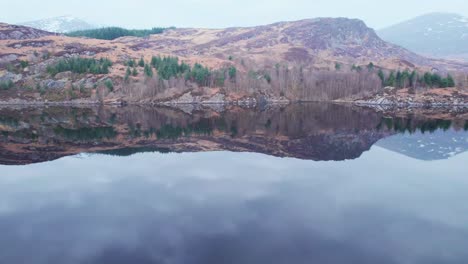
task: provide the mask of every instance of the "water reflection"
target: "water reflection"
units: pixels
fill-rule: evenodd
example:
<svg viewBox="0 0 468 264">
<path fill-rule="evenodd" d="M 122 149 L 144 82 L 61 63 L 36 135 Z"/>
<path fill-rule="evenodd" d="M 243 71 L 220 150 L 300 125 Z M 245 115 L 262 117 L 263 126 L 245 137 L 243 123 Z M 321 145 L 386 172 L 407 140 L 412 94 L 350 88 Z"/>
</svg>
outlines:
<svg viewBox="0 0 468 264">
<path fill-rule="evenodd" d="M 166 108 L 91 108 L 0 109 L 0 166 L 0 263 L 74 264 L 163 263 L 185 264 L 254 263 L 360 263 L 420 264 L 433 263 L 468 263 L 468 213 L 468 179 L 466 175 L 468 117 L 464 112 L 434 112 L 422 110 L 392 114 L 367 109 L 325 104 L 307 104 L 267 109 L 199 109 L 189 112 Z"/>
<path fill-rule="evenodd" d="M 132 107 L 120 108 L 56 108 L 34 109 L 0 109 L 0 164 L 26 164 L 53 160 L 64 156 L 87 152 L 109 153 L 115 155 L 127 155 L 141 151 L 184 152 L 193 152 L 223 150 L 261 153 L 282 157 L 292 157 L 311 160 L 344 160 L 357 158 L 379 140 L 398 134 L 431 134 L 438 130 L 447 131 L 468 131 L 468 117 L 464 113 L 429 116 L 414 113 L 401 116 L 391 116 L 373 110 L 332 104 L 299 104 L 283 107 L 273 107 L 269 109 L 246 109 L 235 107 L 218 111 L 209 108 L 196 110 L 189 113 L 177 109 Z M 447 147 L 447 151 L 458 153 L 465 151 L 467 144 L 465 134 L 460 132 L 456 150 Z M 395 148 L 404 138 L 394 137 L 390 144 L 382 143 L 381 146 Z M 442 153 L 440 157 L 448 156 Z M 437 151 L 445 147 L 441 146 Z"/>
</svg>

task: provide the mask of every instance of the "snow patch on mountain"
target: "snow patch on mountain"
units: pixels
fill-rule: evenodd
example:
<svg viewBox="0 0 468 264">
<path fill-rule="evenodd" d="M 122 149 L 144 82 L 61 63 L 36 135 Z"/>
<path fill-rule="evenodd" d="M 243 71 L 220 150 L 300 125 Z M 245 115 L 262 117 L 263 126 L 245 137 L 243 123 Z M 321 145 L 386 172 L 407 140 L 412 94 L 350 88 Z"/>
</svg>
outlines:
<svg viewBox="0 0 468 264">
<path fill-rule="evenodd" d="M 83 30 L 98 28 L 98 27 L 78 18 L 70 16 L 60 16 L 62 17 L 57 17 L 40 20 L 27 22 L 20 24 L 22 25 L 50 32 L 59 33 L 67 33 L 72 31 Z"/>
</svg>

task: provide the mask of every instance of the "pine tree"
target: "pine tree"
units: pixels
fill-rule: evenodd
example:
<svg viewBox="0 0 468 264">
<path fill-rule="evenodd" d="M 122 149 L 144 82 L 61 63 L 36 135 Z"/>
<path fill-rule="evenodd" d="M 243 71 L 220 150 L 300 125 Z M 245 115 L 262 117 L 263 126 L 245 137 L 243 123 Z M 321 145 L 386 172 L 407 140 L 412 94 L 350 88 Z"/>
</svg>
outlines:
<svg viewBox="0 0 468 264">
<path fill-rule="evenodd" d="M 396 85 L 396 80 L 395 73 L 392 71 L 389 76 L 386 82 L 386 86 L 388 86 L 395 87 Z"/>
<path fill-rule="evenodd" d="M 337 71 L 341 70 L 341 64 L 339 63 L 335 63 L 335 70 Z"/>
<path fill-rule="evenodd" d="M 138 72 L 136 68 L 137 67 L 134 67 L 132 73 L 132 74 L 135 78 L 138 74 Z"/>
<path fill-rule="evenodd" d="M 144 67 L 144 71 L 146 76 L 151 77 L 153 76 L 153 72 L 152 68 L 149 64 L 145 64 Z"/>
<path fill-rule="evenodd" d="M 143 67 L 145 66 L 145 63 L 143 58 L 142 56 L 138 63 L 138 66 Z"/>
<path fill-rule="evenodd" d="M 447 79 L 447 87 L 454 87 L 456 86 L 455 82 L 453 78 L 450 74 L 448 74 Z"/>
<path fill-rule="evenodd" d="M 132 73 L 130 67 L 127 67 L 125 77 L 125 81 L 128 81 L 130 76 Z"/>
<path fill-rule="evenodd" d="M 231 81 L 234 81 L 236 79 L 237 71 L 236 67 L 232 66 L 228 69 L 228 71 L 229 77 Z"/>
<path fill-rule="evenodd" d="M 381 80 L 383 86 L 385 86 L 386 80 L 385 81 L 385 76 L 384 72 L 380 69 L 379 68 L 378 75 Z"/>
</svg>

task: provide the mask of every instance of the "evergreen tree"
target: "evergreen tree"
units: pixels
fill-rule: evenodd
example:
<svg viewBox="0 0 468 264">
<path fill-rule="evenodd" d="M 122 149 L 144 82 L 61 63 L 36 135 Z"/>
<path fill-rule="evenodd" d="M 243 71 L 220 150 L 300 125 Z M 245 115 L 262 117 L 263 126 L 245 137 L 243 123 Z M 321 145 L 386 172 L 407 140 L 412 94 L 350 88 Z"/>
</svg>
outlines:
<svg viewBox="0 0 468 264">
<path fill-rule="evenodd" d="M 416 76 L 417 74 L 415 70 L 413 70 L 411 74 L 409 76 L 409 83 L 410 87 L 414 87 L 416 86 L 417 76 Z"/>
<path fill-rule="evenodd" d="M 427 72 L 424 75 L 423 79 L 426 86 L 431 87 L 432 87 L 433 83 L 432 82 L 432 74 Z"/>
<path fill-rule="evenodd" d="M 130 76 L 132 73 L 130 67 L 127 67 L 125 77 L 125 81 L 128 81 Z"/>
<path fill-rule="evenodd" d="M 134 67 L 132 73 L 132 74 L 135 78 L 138 74 L 138 72 L 136 68 L 137 67 Z"/>
<path fill-rule="evenodd" d="M 231 81 L 234 81 L 236 79 L 237 71 L 236 67 L 232 66 L 228 69 L 228 71 L 229 77 Z"/>
<path fill-rule="evenodd" d="M 109 40 L 113 40 L 120 37 L 128 36 L 141 37 L 145 37 L 154 34 L 161 34 L 166 30 L 172 28 L 155 28 L 144 30 L 130 30 L 122 28 L 116 27 L 108 27 L 104 28 L 88 30 L 76 31 L 68 33 L 67 36 L 78 37 L 85 37 L 99 39 Z"/>
<path fill-rule="evenodd" d="M 396 80 L 395 73 L 392 71 L 389 76 L 387 80 L 386 81 L 386 86 L 396 87 Z"/>
<path fill-rule="evenodd" d="M 374 65 L 371 61 L 367 66 L 368 71 L 371 72 L 374 70 Z"/>
<path fill-rule="evenodd" d="M 386 83 L 385 76 L 384 72 L 380 69 L 379 68 L 378 75 L 381 80 L 383 86 L 385 86 Z"/>
<path fill-rule="evenodd" d="M 140 67 L 144 67 L 145 65 L 145 63 L 143 57 L 141 57 L 138 63 L 139 68 Z"/>
<path fill-rule="evenodd" d="M 335 63 L 335 70 L 337 70 L 337 71 L 341 70 L 341 64 L 339 63 Z"/>
<path fill-rule="evenodd" d="M 151 77 L 153 76 L 153 72 L 152 68 L 149 64 L 145 64 L 144 67 L 144 72 L 146 76 Z"/>
<path fill-rule="evenodd" d="M 447 79 L 447 87 L 454 87 L 456 86 L 455 82 L 453 78 L 450 74 L 448 74 Z"/>
</svg>

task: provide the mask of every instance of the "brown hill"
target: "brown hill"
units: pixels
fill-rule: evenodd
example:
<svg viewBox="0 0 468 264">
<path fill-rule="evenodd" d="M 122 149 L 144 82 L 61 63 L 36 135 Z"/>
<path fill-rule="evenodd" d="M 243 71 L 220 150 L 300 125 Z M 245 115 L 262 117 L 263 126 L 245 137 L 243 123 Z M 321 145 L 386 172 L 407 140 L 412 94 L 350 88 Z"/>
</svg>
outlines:
<svg viewBox="0 0 468 264">
<path fill-rule="evenodd" d="M 282 22 L 269 25 L 247 28 L 207 29 L 173 29 L 145 38 L 125 37 L 110 41 L 84 38 L 73 38 L 24 27 L 0 24 L 0 81 L 13 80 L 18 86 L 51 88 L 69 90 L 75 86 L 98 87 L 93 91 L 71 95 L 54 91 L 52 96 L 39 95 L 27 92 L 12 92 L 11 97 L 26 99 L 68 100 L 76 98 L 90 98 L 94 100 L 107 100 L 124 99 L 128 101 L 161 101 L 173 99 L 196 89 L 199 85 L 186 82 L 183 78 L 159 81 L 156 76 L 152 78 L 144 77 L 141 73 L 127 82 L 123 81 L 128 60 L 143 57 L 148 63 L 153 55 L 177 56 L 180 60 L 192 65 L 197 62 L 212 69 L 226 69 L 234 65 L 238 70 L 237 76 L 219 86 L 214 77 L 205 85 L 214 88 L 222 88 L 221 92 L 231 98 L 243 98 L 261 93 L 269 98 L 300 100 L 331 100 L 366 93 L 375 93 L 382 87 L 376 72 L 358 72 L 350 70 L 352 65 L 364 67 L 371 62 L 378 68 L 386 70 L 416 70 L 422 73 L 428 71 L 451 72 L 456 75 L 459 86 L 465 86 L 468 65 L 458 62 L 428 59 L 382 40 L 360 20 L 341 18 L 318 18 L 292 22 Z M 59 59 L 72 56 L 110 58 L 114 63 L 110 73 L 105 75 L 78 75 L 63 74 L 53 77 L 46 74 L 45 69 Z M 104 80 L 109 78 L 114 81 L 115 87 L 112 91 L 105 91 Z M 28 61 L 29 68 L 19 69 L 21 61 Z M 12 65 L 16 68 L 16 72 L 11 72 Z M 338 63 L 341 70 L 335 70 Z"/>
<path fill-rule="evenodd" d="M 35 29 L 27 27 L 7 24 L 3 23 L 0 23 L 0 40 L 10 40 L 12 39 L 16 40 L 31 39 L 43 37 L 47 36 L 56 35 L 55 33 L 51 33 L 46 31 Z"/>
</svg>

